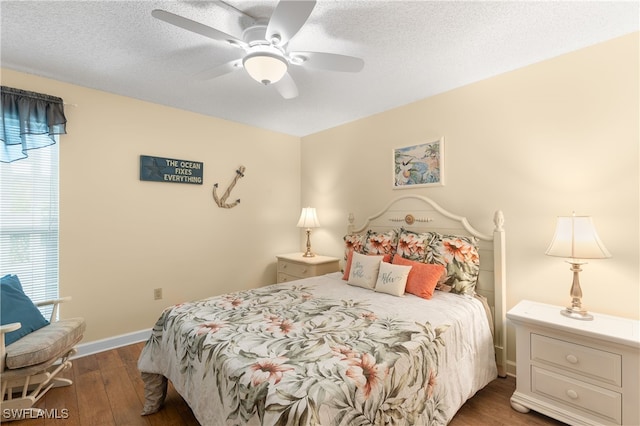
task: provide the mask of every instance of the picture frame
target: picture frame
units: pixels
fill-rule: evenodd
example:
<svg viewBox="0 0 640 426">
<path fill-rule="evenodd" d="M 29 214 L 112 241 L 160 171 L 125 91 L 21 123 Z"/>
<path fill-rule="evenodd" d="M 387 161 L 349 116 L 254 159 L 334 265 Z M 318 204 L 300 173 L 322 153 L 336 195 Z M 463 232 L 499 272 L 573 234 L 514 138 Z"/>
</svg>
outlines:
<svg viewBox="0 0 640 426">
<path fill-rule="evenodd" d="M 423 187 L 444 186 L 444 136 L 434 141 L 421 143 L 415 145 L 393 149 L 393 189 L 402 189 Z"/>
</svg>

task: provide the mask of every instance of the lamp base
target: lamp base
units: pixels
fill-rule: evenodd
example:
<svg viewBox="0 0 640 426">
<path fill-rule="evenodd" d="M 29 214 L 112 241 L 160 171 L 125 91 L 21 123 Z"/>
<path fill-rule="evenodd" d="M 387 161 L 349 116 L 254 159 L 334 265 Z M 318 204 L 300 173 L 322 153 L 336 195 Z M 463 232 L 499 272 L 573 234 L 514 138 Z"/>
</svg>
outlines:
<svg viewBox="0 0 640 426">
<path fill-rule="evenodd" d="M 573 279 L 570 294 L 572 298 L 571 306 L 561 311 L 561 314 L 565 316 L 573 319 L 589 321 L 594 319 L 592 315 L 582 308 L 581 297 L 582 299 L 582 292 L 579 280 L 579 272 L 582 271 L 580 267 L 585 262 L 581 262 L 576 259 L 567 262 L 571 264 L 571 270 L 573 273 Z"/>
<path fill-rule="evenodd" d="M 311 250 L 310 236 L 311 230 L 312 229 L 308 228 L 306 230 L 306 237 L 307 235 L 306 244 L 306 251 L 303 255 L 303 257 L 314 257 L 315 255 Z"/>
<path fill-rule="evenodd" d="M 561 313 L 562 315 L 573 319 L 589 321 L 594 319 L 594 317 L 586 311 L 584 310 L 578 310 L 573 308 L 567 307 L 568 308 L 562 310 Z"/>
</svg>

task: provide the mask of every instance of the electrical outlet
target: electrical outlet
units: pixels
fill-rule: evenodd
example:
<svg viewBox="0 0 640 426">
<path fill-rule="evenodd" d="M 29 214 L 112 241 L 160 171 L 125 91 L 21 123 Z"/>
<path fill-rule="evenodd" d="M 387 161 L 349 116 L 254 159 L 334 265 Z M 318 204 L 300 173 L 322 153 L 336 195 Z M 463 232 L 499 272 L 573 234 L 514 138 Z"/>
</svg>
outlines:
<svg viewBox="0 0 640 426">
<path fill-rule="evenodd" d="M 162 299 L 162 288 L 158 288 L 154 289 L 154 300 L 158 300 Z"/>
</svg>

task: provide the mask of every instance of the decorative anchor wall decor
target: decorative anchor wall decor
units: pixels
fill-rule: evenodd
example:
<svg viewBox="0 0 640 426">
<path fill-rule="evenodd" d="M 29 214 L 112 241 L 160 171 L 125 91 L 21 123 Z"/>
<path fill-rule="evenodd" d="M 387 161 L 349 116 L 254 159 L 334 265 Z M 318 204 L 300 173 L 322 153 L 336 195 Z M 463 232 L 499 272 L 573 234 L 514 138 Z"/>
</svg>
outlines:
<svg viewBox="0 0 640 426">
<path fill-rule="evenodd" d="M 236 175 L 231 183 L 221 198 L 218 197 L 217 194 L 218 183 L 215 183 L 213 189 L 213 197 L 217 205 L 222 208 L 232 208 L 240 203 L 240 199 L 238 199 L 232 203 L 226 203 L 226 201 L 229 196 L 231 191 L 234 187 L 239 179 L 244 176 L 244 173 L 246 169 L 244 166 L 240 166 L 236 171 Z"/>
</svg>

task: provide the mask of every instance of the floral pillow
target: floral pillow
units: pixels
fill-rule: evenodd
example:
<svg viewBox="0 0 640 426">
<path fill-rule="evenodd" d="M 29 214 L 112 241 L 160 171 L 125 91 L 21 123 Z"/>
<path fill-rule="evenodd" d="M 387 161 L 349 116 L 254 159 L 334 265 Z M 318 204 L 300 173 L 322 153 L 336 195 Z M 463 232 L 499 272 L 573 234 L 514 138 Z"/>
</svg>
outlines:
<svg viewBox="0 0 640 426">
<path fill-rule="evenodd" d="M 397 238 L 398 234 L 396 230 L 391 230 L 383 233 L 379 233 L 371 230 L 369 230 L 364 239 L 364 254 L 385 255 L 385 254 L 393 256 L 396 252 L 397 244 Z"/>
<path fill-rule="evenodd" d="M 349 253 L 353 251 L 359 253 L 364 253 L 364 240 L 365 236 L 357 234 L 348 234 L 343 237 L 345 244 L 345 250 L 344 259 L 347 260 Z"/>
<path fill-rule="evenodd" d="M 439 284 L 446 288 L 449 286 L 452 293 L 463 294 L 474 294 L 479 272 L 478 238 L 473 237 L 437 234 L 437 243 L 432 248 L 433 252 L 428 256 L 432 259 L 424 263 L 434 263 L 443 265 L 446 269 L 446 274 Z"/>
<path fill-rule="evenodd" d="M 397 246 L 397 254 L 406 259 L 426 263 L 440 263 L 433 261 L 433 253 L 436 252 L 439 242 L 438 233 L 430 232 L 419 233 L 402 228 L 399 235 Z"/>
</svg>

